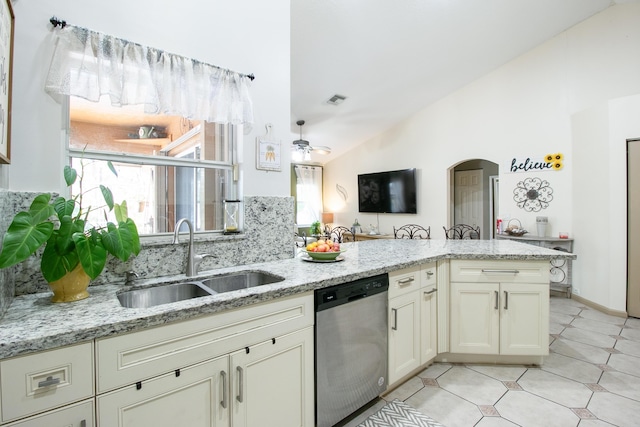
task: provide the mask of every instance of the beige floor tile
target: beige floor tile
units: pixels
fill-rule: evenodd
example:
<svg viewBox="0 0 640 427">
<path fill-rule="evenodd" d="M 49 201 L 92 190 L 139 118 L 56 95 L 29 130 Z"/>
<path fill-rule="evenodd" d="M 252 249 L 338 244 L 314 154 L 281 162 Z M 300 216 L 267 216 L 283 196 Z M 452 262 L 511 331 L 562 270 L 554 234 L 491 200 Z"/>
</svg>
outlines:
<svg viewBox="0 0 640 427">
<path fill-rule="evenodd" d="M 640 342 L 636 341 L 629 340 L 623 339 L 625 340 L 617 340 L 616 344 L 614 348 L 619 351 L 625 354 L 640 357 Z"/>
<path fill-rule="evenodd" d="M 604 372 L 600 381 L 599 385 L 611 392 L 634 400 L 640 402 L 640 378 L 621 372 L 610 371 L 608 372 Z"/>
<path fill-rule="evenodd" d="M 583 310 L 584 305 L 573 300 L 567 299 L 567 301 L 560 301 L 560 298 L 550 298 L 550 312 L 555 313 L 573 316 L 578 314 Z"/>
<path fill-rule="evenodd" d="M 601 321 L 584 318 L 576 318 L 570 323 L 574 327 L 590 331 L 597 332 L 607 335 L 617 335 L 621 333 L 622 327 L 622 322 L 615 324 L 605 322 Z"/>
<path fill-rule="evenodd" d="M 405 400 L 418 391 L 424 387 L 421 378 L 414 376 L 393 390 L 389 393 L 384 395 L 383 398 L 387 401 L 391 401 L 395 399 Z"/>
<path fill-rule="evenodd" d="M 618 371 L 632 375 L 640 378 L 640 358 L 623 354 L 612 354 L 609 360 L 608 365 Z"/>
<path fill-rule="evenodd" d="M 619 427 L 637 427 L 639 423 L 638 416 L 640 413 L 640 402 L 633 400 L 611 393 L 595 393 L 587 407 L 598 419 L 611 423 Z"/>
<path fill-rule="evenodd" d="M 419 378 L 431 378 L 436 379 L 452 367 L 452 365 L 447 363 L 434 363 L 418 374 Z"/>
<path fill-rule="evenodd" d="M 565 356 L 555 353 L 550 353 L 545 359 L 544 363 L 541 368 L 545 371 L 549 372 L 583 383 L 597 383 L 601 376 L 602 370 L 592 364 L 576 359 Z"/>
<path fill-rule="evenodd" d="M 616 340 L 608 335 L 578 328 L 567 328 L 561 333 L 561 337 L 586 344 L 605 348 L 614 347 Z"/>
<path fill-rule="evenodd" d="M 619 325 L 624 323 L 626 319 L 624 318 L 603 313 L 595 309 L 590 308 L 586 308 L 580 312 L 580 317 L 593 320 L 610 323 L 612 324 Z"/>
<path fill-rule="evenodd" d="M 526 373 L 518 380 L 518 384 L 526 391 L 564 406 L 571 408 L 585 408 L 593 392 L 583 384 L 539 369 L 528 369 Z"/>
<path fill-rule="evenodd" d="M 503 418 L 497 417 L 483 417 L 474 427 L 518 427 L 518 425 L 511 422 Z"/>
<path fill-rule="evenodd" d="M 517 381 L 525 372 L 527 368 L 523 366 L 497 365 L 468 365 L 468 368 L 483 374 L 500 381 Z"/>
<path fill-rule="evenodd" d="M 579 419 L 570 409 L 529 393 L 521 391 L 509 391 L 495 406 L 503 418 L 522 426 L 531 426 L 560 427 L 577 426 Z"/>
<path fill-rule="evenodd" d="M 562 355 L 571 357 L 591 363 L 604 364 L 606 363 L 610 355 L 610 353 L 602 349 L 602 348 L 566 339 L 556 339 L 550 346 L 550 350 Z"/>
<path fill-rule="evenodd" d="M 553 312 L 550 312 L 550 323 L 554 323 L 564 325 L 569 324 L 576 318 L 572 315 L 555 312 L 551 311 Z"/>
<path fill-rule="evenodd" d="M 621 333 L 620 335 L 630 340 L 637 341 L 635 342 L 640 342 L 640 329 L 630 328 L 624 328 Z"/>
<path fill-rule="evenodd" d="M 640 329 L 640 318 L 636 318 L 630 317 L 626 319 L 625 324 L 626 326 L 634 328 Z"/>
<path fill-rule="evenodd" d="M 506 393 L 507 389 L 500 381 L 479 373 L 475 371 L 462 366 L 454 366 L 444 374 L 438 378 L 438 382 L 441 388 L 447 390 L 453 394 L 471 402 L 477 405 L 493 405 Z"/>
<path fill-rule="evenodd" d="M 554 323 L 550 323 L 549 328 L 549 333 L 552 334 L 560 334 L 565 328 L 564 324 Z"/>
<path fill-rule="evenodd" d="M 578 423 L 578 427 L 616 427 L 611 424 L 600 420 L 581 420 L 579 424 Z"/>
<path fill-rule="evenodd" d="M 406 403 L 437 421 L 448 427 L 465 427 L 474 426 L 482 417 L 482 416 L 477 406 L 442 389 L 426 387 L 405 401 Z"/>
</svg>

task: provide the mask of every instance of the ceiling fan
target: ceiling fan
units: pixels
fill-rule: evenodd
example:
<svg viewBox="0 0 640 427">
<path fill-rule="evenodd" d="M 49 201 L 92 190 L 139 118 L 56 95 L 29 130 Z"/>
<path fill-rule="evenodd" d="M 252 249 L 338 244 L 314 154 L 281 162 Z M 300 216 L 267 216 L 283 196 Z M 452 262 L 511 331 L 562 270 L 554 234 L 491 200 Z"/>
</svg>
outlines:
<svg viewBox="0 0 640 427">
<path fill-rule="evenodd" d="M 306 122 L 303 120 L 299 120 L 295 123 L 300 127 L 300 139 L 293 141 L 292 150 L 292 158 L 295 160 L 303 160 L 307 161 L 311 160 L 311 153 L 312 151 L 319 154 L 331 154 L 331 148 L 324 146 L 311 146 L 309 141 L 302 139 L 302 127 Z"/>
</svg>

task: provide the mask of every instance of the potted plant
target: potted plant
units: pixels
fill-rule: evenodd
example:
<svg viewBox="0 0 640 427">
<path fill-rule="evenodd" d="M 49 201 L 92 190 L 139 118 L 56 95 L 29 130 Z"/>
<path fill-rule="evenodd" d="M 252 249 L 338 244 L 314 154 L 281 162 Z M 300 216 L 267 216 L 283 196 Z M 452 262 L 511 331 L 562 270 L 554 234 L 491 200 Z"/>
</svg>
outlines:
<svg viewBox="0 0 640 427">
<path fill-rule="evenodd" d="M 321 230 L 321 225 L 320 221 L 316 221 L 311 224 L 309 232 L 312 236 L 316 235 L 320 235 L 322 231 Z"/>
<path fill-rule="evenodd" d="M 114 204 L 111 189 L 101 185 L 99 189 L 102 193 L 106 208 L 115 215 L 116 222 L 108 221 L 104 227 L 95 227 L 86 220 L 93 208 L 85 209 L 82 204 L 83 195 L 98 188 L 92 188 L 83 193 L 82 186 L 82 174 L 79 181 L 80 192 L 69 199 L 58 197 L 52 200 L 51 195 L 46 193 L 37 195 L 31 204 L 29 210 L 17 213 L 4 236 L 2 250 L 0 254 L 0 268 L 10 267 L 25 260 L 44 245 L 40 266 L 43 277 L 49 284 L 54 293 L 52 302 L 63 302 L 79 300 L 88 297 L 87 287 L 91 279 L 98 277 L 103 270 L 109 253 L 123 261 L 127 261 L 131 256 L 140 252 L 140 242 L 137 228 L 132 219 L 128 218 L 126 200 L 120 204 Z M 79 177 L 77 171 L 69 166 L 64 167 L 64 178 L 67 186 L 71 187 Z M 117 176 L 116 168 L 108 161 L 109 169 Z"/>
</svg>

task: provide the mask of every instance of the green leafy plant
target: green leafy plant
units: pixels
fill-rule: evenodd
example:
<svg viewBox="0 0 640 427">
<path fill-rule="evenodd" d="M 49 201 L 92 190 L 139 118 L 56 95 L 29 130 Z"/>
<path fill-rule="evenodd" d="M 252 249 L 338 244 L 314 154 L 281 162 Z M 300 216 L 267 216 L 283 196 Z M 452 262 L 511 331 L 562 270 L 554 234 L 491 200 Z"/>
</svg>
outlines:
<svg viewBox="0 0 640 427">
<path fill-rule="evenodd" d="M 131 256 L 140 252 L 140 240 L 136 225 L 132 219 L 128 218 L 126 200 L 119 204 L 114 204 L 111 189 L 100 185 L 106 208 L 115 215 L 116 222 L 107 222 L 105 227 L 96 228 L 87 222 L 87 217 L 93 208 L 83 209 L 82 200 L 84 194 L 82 188 L 82 174 L 79 181 L 80 192 L 69 199 L 60 196 L 52 200 L 51 194 L 39 194 L 33 201 L 28 211 L 19 212 L 13 219 L 4 237 L 0 261 L 0 268 L 10 267 L 24 261 L 44 245 L 41 261 L 41 271 L 46 281 L 50 283 L 58 280 L 81 264 L 82 268 L 91 279 L 98 277 L 103 270 L 109 253 L 126 262 Z M 71 187 L 79 177 L 77 171 L 69 166 L 64 167 L 64 176 L 67 186 Z M 109 169 L 117 176 L 116 168 L 108 161 Z M 97 187 L 86 191 L 99 190 Z"/>
<path fill-rule="evenodd" d="M 321 234 L 322 230 L 321 229 L 321 225 L 320 221 L 316 221 L 312 223 L 310 227 L 310 231 L 309 231 L 311 235 L 317 235 Z"/>
</svg>

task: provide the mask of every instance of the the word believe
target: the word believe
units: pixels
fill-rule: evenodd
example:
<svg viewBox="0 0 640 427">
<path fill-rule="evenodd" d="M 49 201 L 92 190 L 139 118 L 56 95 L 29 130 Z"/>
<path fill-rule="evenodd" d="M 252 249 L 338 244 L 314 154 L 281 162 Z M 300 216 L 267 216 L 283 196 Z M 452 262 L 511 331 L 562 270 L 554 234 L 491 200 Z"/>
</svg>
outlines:
<svg viewBox="0 0 640 427">
<path fill-rule="evenodd" d="M 553 165 L 552 163 L 533 161 L 529 158 L 528 158 L 523 162 L 518 163 L 518 160 L 515 158 L 512 159 L 510 170 L 512 172 L 518 172 L 522 171 L 523 172 L 533 170 L 543 170 L 552 169 Z"/>
</svg>

